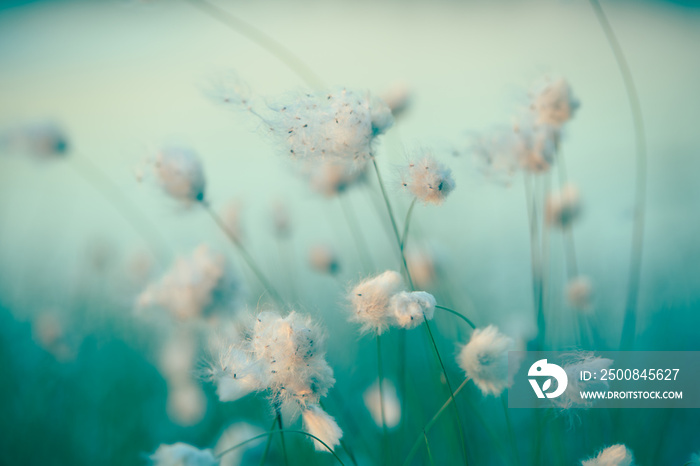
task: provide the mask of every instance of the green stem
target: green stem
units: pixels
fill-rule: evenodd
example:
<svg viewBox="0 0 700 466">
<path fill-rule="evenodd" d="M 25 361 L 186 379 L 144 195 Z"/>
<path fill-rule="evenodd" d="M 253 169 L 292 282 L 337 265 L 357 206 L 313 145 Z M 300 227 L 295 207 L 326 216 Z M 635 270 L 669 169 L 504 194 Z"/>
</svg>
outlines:
<svg viewBox="0 0 700 466">
<path fill-rule="evenodd" d="M 599 22 L 605 34 L 614 55 L 625 86 L 634 124 L 636 153 L 636 161 L 633 238 L 631 245 L 631 255 L 628 280 L 628 293 L 621 342 L 621 349 L 631 349 L 633 345 L 636 331 L 636 315 L 644 236 L 647 172 L 647 147 L 644 122 L 642 112 L 641 105 L 632 74 L 622 49 L 610 24 L 598 0 L 589 0 Z"/>
<path fill-rule="evenodd" d="M 313 88 L 319 89 L 324 87 L 322 80 L 317 76 L 309 66 L 289 49 L 281 43 L 257 28 L 226 11 L 212 4 L 205 0 L 186 0 L 193 6 L 206 15 L 215 20 L 220 22 L 229 28 L 242 35 L 260 46 L 278 59 L 305 82 L 309 86 Z"/>
<path fill-rule="evenodd" d="M 405 256 L 402 249 L 402 242 L 392 208 L 376 161 L 375 157 L 372 157 L 372 161 L 373 165 L 384 201 L 399 250 L 400 259 L 411 289 L 414 290 L 414 286 L 407 264 Z"/>
<path fill-rule="evenodd" d="M 260 269 L 253 258 L 248 252 L 238 238 L 230 231 L 222 220 L 211 207 L 207 202 L 202 202 L 201 205 L 231 242 L 237 249 L 241 256 L 263 286 L 269 292 L 271 296 L 278 304 L 282 306 L 284 301 L 279 293 Z"/>
<path fill-rule="evenodd" d="M 450 397 L 424 427 L 422 431 L 414 443 L 404 463 L 404 466 L 408 466 L 420 447 L 422 439 L 437 421 L 442 414 L 454 400 L 454 396 L 450 396 Z M 466 385 L 469 379 L 467 377 L 455 391 L 454 395 L 459 394 Z"/>
<path fill-rule="evenodd" d="M 266 436 L 279 432 L 298 434 L 304 435 L 312 439 L 317 441 L 328 450 L 339 463 L 344 466 L 343 462 L 337 455 L 326 443 L 317 437 L 307 432 L 303 431 L 295 430 L 290 430 L 286 429 L 282 431 L 273 431 L 267 432 L 260 434 L 240 443 L 221 452 L 215 455 L 217 459 L 220 458 L 232 451 L 233 451 L 253 441 Z"/>
<path fill-rule="evenodd" d="M 433 335 L 429 322 L 424 316 L 424 323 L 436 357 L 443 373 L 451 398 L 454 402 L 454 410 L 456 415 L 458 431 L 462 453 L 464 459 L 465 465 L 468 464 L 468 458 L 465 439 L 464 436 L 464 429 L 459 411 L 455 399 L 455 394 L 450 383 L 447 371 L 439 352 L 436 341 Z"/>
<path fill-rule="evenodd" d="M 272 441 L 273 435 L 277 421 L 276 416 L 273 420 L 269 433 L 267 437 L 267 441 L 265 447 L 264 452 L 259 463 L 259 466 L 264 466 L 268 456 Z M 240 444 L 239 445 L 232 448 L 237 448 Z M 218 455 L 219 457 L 222 455 Z"/>
<path fill-rule="evenodd" d="M 448 312 L 458 317 L 466 322 L 472 329 L 476 329 L 475 325 L 472 321 L 462 314 L 456 311 L 446 307 L 440 305 L 436 305 L 435 307 L 436 309 L 440 309 Z"/>
<path fill-rule="evenodd" d="M 410 221 L 412 217 L 412 213 L 417 200 L 418 199 L 414 197 L 412 201 L 408 210 L 404 224 L 404 228 L 403 233 L 401 237 L 400 244 L 400 248 L 402 252 L 404 251 L 408 235 L 409 229 Z"/>
<path fill-rule="evenodd" d="M 278 430 L 282 446 L 283 453 L 285 465 L 289 466 L 289 462 L 286 445 L 285 439 L 283 431 L 284 431 L 281 410 L 278 405 L 276 408 L 276 418 L 278 426 Z"/>
<path fill-rule="evenodd" d="M 434 466 L 435 465 L 429 443 L 427 435 L 424 431 L 423 433 L 423 437 L 424 435 L 426 449 L 430 463 L 430 464 Z"/>
</svg>

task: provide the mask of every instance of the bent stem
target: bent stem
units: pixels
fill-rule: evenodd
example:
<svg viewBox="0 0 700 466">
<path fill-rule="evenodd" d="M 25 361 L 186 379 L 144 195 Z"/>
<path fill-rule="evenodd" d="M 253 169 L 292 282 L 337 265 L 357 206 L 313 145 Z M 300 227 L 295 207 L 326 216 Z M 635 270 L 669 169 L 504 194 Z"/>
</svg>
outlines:
<svg viewBox="0 0 700 466">
<path fill-rule="evenodd" d="M 268 456 L 272 441 L 273 435 L 277 421 L 276 416 L 273 420 L 272 425 L 268 434 L 266 443 L 264 451 L 258 466 L 264 466 Z M 240 444 L 239 445 L 232 448 L 237 448 Z M 216 456 L 220 458 L 220 455 Z"/>
<path fill-rule="evenodd" d="M 474 323 L 468 318 L 462 314 L 456 311 L 446 307 L 439 305 L 435 305 L 435 309 L 440 309 L 448 312 L 458 317 L 467 323 L 472 329 L 476 329 L 476 327 Z"/>
<path fill-rule="evenodd" d="M 455 399 L 455 393 L 452 388 L 446 369 L 441 357 L 428 320 L 426 319 L 424 314 L 424 323 L 436 357 L 443 373 L 451 398 L 454 402 L 454 409 L 457 420 L 458 434 L 460 440 L 460 444 L 465 465 L 469 463 L 464 435 L 464 428 L 460 414 Z"/>
<path fill-rule="evenodd" d="M 230 241 L 237 249 L 241 256 L 263 286 L 270 294 L 273 299 L 280 305 L 283 305 L 284 301 L 279 293 L 260 269 L 255 261 L 245 248 L 237 237 L 227 228 L 225 224 L 208 203 L 204 201 L 201 204 L 205 211 L 210 215 L 213 220 Z"/>
<path fill-rule="evenodd" d="M 454 396 L 451 396 L 428 422 L 424 427 L 412 447 L 404 463 L 404 466 L 408 466 L 420 447 L 423 438 L 437 421 L 442 414 L 453 401 L 455 396 L 460 393 L 467 383 L 469 379 L 467 377 L 454 392 Z"/>
<path fill-rule="evenodd" d="M 285 465 L 288 466 L 289 464 L 288 456 L 286 446 L 286 444 L 283 431 L 284 431 L 283 424 L 282 415 L 280 407 L 276 405 L 276 417 L 283 453 Z"/>
<path fill-rule="evenodd" d="M 400 242 L 400 248 L 402 252 L 404 251 L 408 235 L 410 223 L 412 217 L 412 213 L 417 200 L 415 196 L 412 201 L 408 210 L 404 224 L 403 234 L 402 234 Z"/>
<path fill-rule="evenodd" d="M 214 5 L 205 0 L 187 0 L 187 2 L 211 18 L 223 24 L 234 31 L 246 37 L 258 45 L 285 64 L 289 69 L 303 80 L 308 86 L 318 89 L 324 87 L 323 82 L 306 63 L 281 43 L 254 26 L 244 21 L 230 13 Z"/>
<path fill-rule="evenodd" d="M 304 435 L 318 442 L 331 453 L 338 463 L 344 466 L 343 462 L 332 449 L 323 441 L 314 435 L 304 431 L 286 429 L 282 431 L 271 431 L 260 434 L 227 449 L 215 455 L 216 458 L 220 459 L 225 455 L 253 441 L 273 434 L 277 432 Z"/>
<path fill-rule="evenodd" d="M 381 192 L 390 220 L 399 251 L 401 263 L 410 286 L 411 290 L 414 290 L 414 285 L 408 268 L 407 263 L 402 247 L 402 242 L 392 208 L 376 161 L 376 159 L 373 155 L 371 158 Z"/>
<path fill-rule="evenodd" d="M 622 49 L 608 20 L 598 0 L 589 0 L 613 53 L 624 83 L 632 115 L 635 133 L 636 161 L 633 236 L 631 246 L 631 253 L 628 280 L 628 293 L 621 342 L 621 349 L 631 349 L 634 342 L 636 330 L 636 316 L 639 287 L 644 236 L 644 227 L 646 196 L 647 158 L 647 152 L 645 128 L 640 102 L 632 74 Z"/>
<path fill-rule="evenodd" d="M 73 170 L 105 198 L 138 233 L 147 244 L 157 261 L 165 266 L 167 254 L 163 252 L 163 246 L 166 242 L 158 230 L 142 212 L 131 202 L 108 176 L 96 165 L 85 158 L 75 155 L 68 159 Z"/>
</svg>

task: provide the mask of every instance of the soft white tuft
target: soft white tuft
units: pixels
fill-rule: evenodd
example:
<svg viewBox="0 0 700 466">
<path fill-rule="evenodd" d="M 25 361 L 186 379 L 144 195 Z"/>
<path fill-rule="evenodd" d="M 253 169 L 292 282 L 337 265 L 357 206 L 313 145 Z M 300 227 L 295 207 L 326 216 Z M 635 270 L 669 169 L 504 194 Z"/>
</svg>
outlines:
<svg viewBox="0 0 700 466">
<path fill-rule="evenodd" d="M 427 204 L 429 203 L 438 205 L 442 203 L 446 198 L 455 188 L 455 183 L 451 174 L 451 170 L 438 161 L 432 155 L 428 154 L 418 160 L 410 161 L 408 165 L 402 172 L 402 186 L 412 195 L 421 201 Z"/>
<path fill-rule="evenodd" d="M 571 119 L 580 106 L 580 102 L 574 95 L 569 83 L 564 78 L 557 78 L 555 79 L 544 79 L 535 85 L 531 93 L 531 102 L 530 107 L 534 114 L 538 124 L 552 125 L 557 127 L 562 125 Z"/>
<path fill-rule="evenodd" d="M 375 332 L 379 335 L 388 328 L 392 315 L 389 310 L 390 300 L 392 296 L 403 289 L 403 280 L 400 274 L 394 271 L 386 271 L 381 274 L 363 281 L 353 288 L 348 297 L 352 307 L 351 321 L 360 323 L 362 332 Z"/>
<path fill-rule="evenodd" d="M 576 218 L 578 218 L 581 212 L 581 205 L 579 192 L 577 188 L 571 184 L 567 184 L 557 193 L 553 193 L 546 199 L 545 214 L 546 221 L 549 225 L 564 228 L 570 227 Z"/>
<path fill-rule="evenodd" d="M 317 437 L 332 449 L 339 444 L 343 434 L 341 429 L 336 422 L 334 418 L 317 405 L 310 405 L 302 411 L 302 416 L 304 427 L 307 432 Z M 314 439 L 313 440 L 316 451 L 324 451 L 328 452 L 328 449 L 321 443 Z"/>
<path fill-rule="evenodd" d="M 495 326 L 489 324 L 487 328 L 474 330 L 468 343 L 462 349 L 458 357 L 458 364 L 465 371 L 466 375 L 474 381 L 485 396 L 491 394 L 498 396 L 508 387 L 512 384 L 512 378 L 509 374 L 508 359 L 508 352 L 514 349 L 514 340 L 500 333 Z"/>
<path fill-rule="evenodd" d="M 632 453 L 624 444 L 618 444 L 606 448 L 601 451 L 594 457 L 587 460 L 583 460 L 581 463 L 582 466 L 634 466 L 634 458 Z"/>
<path fill-rule="evenodd" d="M 154 161 L 154 170 L 161 185 L 165 192 L 176 200 L 187 203 L 204 201 L 205 195 L 206 181 L 201 163 L 195 152 L 187 148 L 175 147 L 160 149 Z"/>
<path fill-rule="evenodd" d="M 415 292 L 401 292 L 394 295 L 390 301 L 390 309 L 399 327 L 407 329 L 411 329 L 420 325 L 425 319 L 430 320 L 433 318 L 436 302 L 434 296 L 426 292 L 420 291 Z"/>
</svg>

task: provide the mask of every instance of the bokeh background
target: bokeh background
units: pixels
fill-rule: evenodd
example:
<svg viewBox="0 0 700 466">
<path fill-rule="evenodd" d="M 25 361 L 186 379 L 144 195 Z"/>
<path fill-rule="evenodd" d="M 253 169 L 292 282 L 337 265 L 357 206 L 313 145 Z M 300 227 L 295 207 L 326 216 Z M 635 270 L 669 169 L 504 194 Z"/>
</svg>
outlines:
<svg viewBox="0 0 700 466">
<path fill-rule="evenodd" d="M 197 426 L 182 427 L 168 419 L 165 406 L 167 387 L 153 362 L 154 330 L 142 327 L 132 313 L 134 296 L 177 255 L 205 242 L 235 257 L 222 234 L 200 209 L 185 210 L 164 198 L 153 183 L 135 181 L 134 172 L 163 142 L 195 147 L 205 166 L 210 201 L 218 209 L 233 199 L 240 204 L 245 242 L 276 282 L 291 290 L 271 229 L 271 207 L 281 198 L 289 206 L 294 237 L 282 246 L 293 263 L 299 306 L 322 321 L 330 333 L 328 360 L 336 371 L 335 405 L 353 409 L 375 374 L 363 369 L 363 360 L 372 361 L 373 340 L 360 338 L 343 308 L 344 283 L 366 276 L 347 230 L 338 201 L 314 194 L 247 116 L 221 110 L 203 95 L 207 80 L 232 69 L 261 97 L 303 88 L 300 79 L 260 46 L 182 1 L 38 1 L 0 3 L 0 126 L 4 131 L 33 121 L 58 121 L 70 137 L 70 154 L 91 160 L 158 227 L 165 264 L 151 257 L 147 244 L 111 204 L 63 160 L 39 161 L 5 152 L 0 161 L 0 450 L 5 464 L 138 464 L 161 443 L 180 441 L 211 447 L 224 427 L 235 419 L 267 415 L 266 401 L 252 398 L 233 404 L 219 404 L 209 386 L 207 415 Z M 483 177 L 466 149 L 470 135 L 511 121 L 514 110 L 525 105 L 529 84 L 546 73 L 566 76 L 582 104 L 568 128 L 562 146 L 570 178 L 580 187 L 586 211 L 575 229 L 580 267 L 594 282 L 596 312 L 607 349 L 616 346 L 622 324 L 632 224 L 635 161 L 633 128 L 625 89 L 608 43 L 587 1 L 544 1 L 518 2 L 314 2 L 216 2 L 293 50 L 329 85 L 365 89 L 381 95 L 402 86 L 411 92 L 410 106 L 379 145 L 378 158 L 400 217 L 411 202 L 398 191 L 398 170 L 410 152 L 429 146 L 451 167 L 458 187 L 443 206 L 415 208 L 415 245 L 440 256 L 442 277 L 453 290 L 453 301 L 482 325 L 493 322 L 514 335 L 528 335 L 533 325 L 528 231 L 521 178 L 506 187 Z M 647 350 L 700 350 L 696 333 L 700 323 L 700 144 L 697 137 L 700 114 L 700 10 L 693 3 L 613 1 L 602 4 L 627 56 L 640 96 L 649 144 L 646 238 L 640 287 L 638 345 Z M 631 414 L 639 425 L 656 425 L 656 431 L 600 432 L 566 445 L 572 461 L 593 454 L 601 445 L 590 439 L 598 434 L 605 443 L 626 442 L 643 465 L 681 464 L 700 447 L 700 417 L 694 409 L 670 413 L 647 410 Z M 359 217 L 378 271 L 397 266 L 386 224 L 375 213 L 376 192 L 361 189 L 346 193 Z M 341 259 L 340 281 L 315 272 L 306 263 L 308 248 L 317 243 L 332 245 Z M 72 330 L 62 351 L 49 351 L 41 345 L 39 316 L 49 310 Z M 560 236 L 552 234 L 552 290 L 562 287 L 564 267 Z M 448 321 L 440 323 L 445 351 L 455 353 L 466 337 Z M 554 345 L 569 350 L 576 340 L 564 330 L 552 336 Z M 555 291 L 548 298 L 550 310 L 564 309 L 564 297 Z M 471 392 L 486 414 L 491 406 Z M 253 282 L 248 296 L 258 296 Z"/>
</svg>

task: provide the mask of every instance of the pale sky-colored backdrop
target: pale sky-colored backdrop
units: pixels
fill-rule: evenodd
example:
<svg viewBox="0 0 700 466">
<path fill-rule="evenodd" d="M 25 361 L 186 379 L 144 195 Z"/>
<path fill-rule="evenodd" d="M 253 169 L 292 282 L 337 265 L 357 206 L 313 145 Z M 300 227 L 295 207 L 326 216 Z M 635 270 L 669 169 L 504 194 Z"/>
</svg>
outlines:
<svg viewBox="0 0 700 466">
<path fill-rule="evenodd" d="M 520 177 L 508 189 L 483 179 L 469 156 L 452 157 L 452 148 L 462 148 L 470 133 L 509 123 L 531 83 L 545 73 L 566 76 L 583 105 L 568 127 L 563 149 L 571 179 L 581 187 L 586 213 L 575 230 L 581 268 L 594 282 L 600 315 L 617 315 L 623 308 L 631 226 L 634 163 L 632 123 L 625 90 L 610 49 L 588 3 L 578 0 L 528 2 L 287 2 L 277 1 L 217 2 L 221 6 L 280 41 L 302 58 L 329 84 L 383 92 L 402 81 L 414 95 L 410 109 L 382 141 L 378 159 L 388 181 L 395 182 L 403 148 L 432 147 L 453 169 L 458 188 L 442 207 L 418 207 L 415 218 L 423 240 L 444 252 L 454 284 L 473 300 L 482 322 L 511 320 L 512 311 L 531 313 L 527 225 Z M 203 98 L 202 82 L 232 68 L 262 97 L 301 87 L 301 80 L 261 47 L 183 2 L 48 1 L 0 10 L 0 125 L 6 127 L 48 117 L 61 123 L 69 134 L 73 152 L 101 166 L 121 189 L 157 224 L 172 251 L 185 252 L 204 240 L 226 249 L 223 238 L 201 211 L 182 211 L 148 182 L 136 184 L 132 172 L 154 146 L 166 142 L 186 143 L 196 149 L 205 163 L 211 202 L 218 208 L 234 197 L 243 203 L 247 241 L 274 277 L 280 274 L 268 220 L 270 201 L 281 196 L 289 203 L 295 228 L 294 253 L 301 262 L 309 245 L 321 241 L 335 245 L 344 260 L 343 280 L 358 277 L 358 263 L 336 200 L 325 200 L 310 191 L 247 116 L 227 112 Z M 644 326 L 654 322 L 653 316 L 671 302 L 697 302 L 700 286 L 700 185 L 699 125 L 700 121 L 700 11 L 667 3 L 602 1 L 624 50 L 638 86 L 648 133 L 649 159 L 647 235 L 641 293 Z M 15 156 L 0 157 L 0 276 L 12 299 L 22 299 L 28 283 L 43 283 L 47 301 L 61 294 L 85 263 L 85 245 L 106 240 L 122 261 L 145 245 L 111 207 L 64 162 L 40 163 Z M 394 254 L 365 192 L 350 193 L 378 262 L 384 267 L 396 267 Z M 312 308 L 328 307 L 338 302 L 336 283 L 303 267 L 296 276 L 313 290 L 305 304 Z M 553 236 L 554 275 L 562 274 L 560 237 Z M 404 215 L 409 201 L 394 187 L 391 194 L 400 216 Z"/>
</svg>

